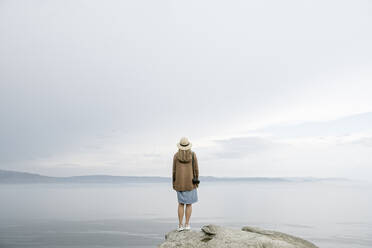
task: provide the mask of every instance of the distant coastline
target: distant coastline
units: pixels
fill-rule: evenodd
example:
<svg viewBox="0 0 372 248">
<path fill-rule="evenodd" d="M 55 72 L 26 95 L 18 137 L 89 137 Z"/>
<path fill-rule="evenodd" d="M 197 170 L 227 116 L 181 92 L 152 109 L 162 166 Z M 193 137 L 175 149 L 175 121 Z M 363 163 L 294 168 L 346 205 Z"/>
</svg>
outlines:
<svg viewBox="0 0 372 248">
<path fill-rule="evenodd" d="M 89 175 L 65 177 L 54 177 L 46 176 L 34 173 L 6 170 L 0 170 L 0 184 L 9 184 L 56 183 L 111 183 L 115 184 L 126 183 L 171 183 L 171 177 L 149 176 L 123 176 L 101 175 Z M 350 179 L 333 177 L 324 178 L 306 177 L 224 177 L 202 176 L 199 179 L 204 182 L 216 182 L 220 181 L 229 182 L 307 182 L 330 181 L 351 181 Z"/>
</svg>

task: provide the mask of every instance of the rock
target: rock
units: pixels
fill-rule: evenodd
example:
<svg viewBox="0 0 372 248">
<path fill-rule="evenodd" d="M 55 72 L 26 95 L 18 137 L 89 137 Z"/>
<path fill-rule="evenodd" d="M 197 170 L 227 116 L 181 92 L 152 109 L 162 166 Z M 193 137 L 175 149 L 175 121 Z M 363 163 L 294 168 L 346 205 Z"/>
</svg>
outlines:
<svg viewBox="0 0 372 248">
<path fill-rule="evenodd" d="M 205 233 L 209 235 L 215 235 L 217 232 L 216 226 L 214 225 L 206 225 L 202 227 L 201 230 Z"/>
<path fill-rule="evenodd" d="M 265 230 L 256 227 L 244 226 L 241 230 L 237 229 L 224 227 L 216 225 L 210 224 L 202 227 L 201 231 L 187 230 L 179 232 L 176 230 L 171 231 L 165 235 L 165 241 L 157 247 L 160 248 L 174 248 L 172 247 L 185 248 L 209 248 L 213 247 L 220 248 L 224 247 L 233 248 L 243 247 L 256 248 L 318 248 L 317 246 L 306 240 L 280 232 Z"/>
</svg>

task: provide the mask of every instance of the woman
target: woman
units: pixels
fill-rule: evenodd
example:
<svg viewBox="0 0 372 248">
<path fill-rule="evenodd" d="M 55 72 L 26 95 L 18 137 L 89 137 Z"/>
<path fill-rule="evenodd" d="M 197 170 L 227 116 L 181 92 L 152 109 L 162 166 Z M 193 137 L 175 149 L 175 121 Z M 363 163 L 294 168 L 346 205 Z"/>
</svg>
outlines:
<svg viewBox="0 0 372 248">
<path fill-rule="evenodd" d="M 191 149 L 192 145 L 186 137 L 182 137 L 177 145 L 179 149 L 174 155 L 173 160 L 173 168 L 172 173 L 173 189 L 177 191 L 178 207 L 178 216 L 179 220 L 178 231 L 186 230 L 190 230 L 190 225 L 189 223 L 192 211 L 192 204 L 198 201 L 197 191 L 198 185 L 193 183 L 193 177 L 197 179 L 199 175 L 198 162 L 195 153 Z M 185 226 L 183 226 L 183 219 L 184 211 L 185 213 Z M 186 211 L 183 210 L 186 204 Z"/>
</svg>

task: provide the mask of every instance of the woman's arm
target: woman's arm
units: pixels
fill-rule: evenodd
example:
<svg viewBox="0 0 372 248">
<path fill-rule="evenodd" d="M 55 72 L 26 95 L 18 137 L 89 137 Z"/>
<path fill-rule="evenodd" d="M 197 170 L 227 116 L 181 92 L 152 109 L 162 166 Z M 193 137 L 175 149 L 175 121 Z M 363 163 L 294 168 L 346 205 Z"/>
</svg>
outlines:
<svg viewBox="0 0 372 248">
<path fill-rule="evenodd" d="M 173 158 L 172 176 L 172 181 L 173 187 L 174 189 L 174 185 L 176 173 L 176 164 L 175 155 Z"/>
<path fill-rule="evenodd" d="M 198 178 L 199 177 L 199 173 L 198 162 L 195 152 L 194 153 L 194 160 L 195 174 L 196 178 Z"/>
</svg>

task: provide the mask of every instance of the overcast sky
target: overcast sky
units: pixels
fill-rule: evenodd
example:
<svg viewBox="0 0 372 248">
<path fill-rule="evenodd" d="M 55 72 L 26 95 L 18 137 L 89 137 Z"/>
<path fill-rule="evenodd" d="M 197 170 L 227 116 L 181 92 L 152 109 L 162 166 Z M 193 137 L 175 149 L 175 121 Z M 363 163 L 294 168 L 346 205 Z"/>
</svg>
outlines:
<svg viewBox="0 0 372 248">
<path fill-rule="evenodd" d="M 95 174 L 161 176 L 170 176 L 172 158 L 177 149 L 176 144 L 183 135 L 189 138 L 198 157 L 201 176 L 290 176 L 345 177 L 356 179 L 371 180 L 372 169 L 372 2 L 352 0 L 290 1 L 191 1 L 155 1 L 151 0 L 121 1 L 74 0 L 22 1 L 0 0 L 0 169 L 18 170 L 56 176 Z"/>
</svg>

